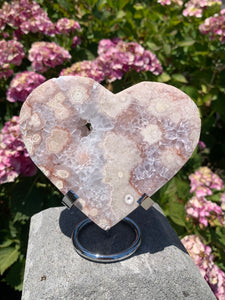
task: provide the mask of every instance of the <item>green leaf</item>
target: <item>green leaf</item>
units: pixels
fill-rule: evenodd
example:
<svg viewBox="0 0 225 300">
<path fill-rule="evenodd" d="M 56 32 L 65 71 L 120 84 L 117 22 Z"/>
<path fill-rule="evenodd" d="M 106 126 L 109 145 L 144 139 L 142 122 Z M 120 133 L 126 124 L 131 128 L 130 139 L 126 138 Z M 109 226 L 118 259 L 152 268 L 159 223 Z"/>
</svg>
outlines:
<svg viewBox="0 0 225 300">
<path fill-rule="evenodd" d="M 1 276 L 5 271 L 5 270 L 9 268 L 12 264 L 16 262 L 20 254 L 18 245 L 17 247 L 13 247 L 1 248 L 0 251 L 0 270 Z"/>
<path fill-rule="evenodd" d="M 173 76 L 172 74 L 172 79 L 175 81 L 183 83 L 187 83 L 187 81 L 184 75 L 180 74 L 174 74 Z"/>
<path fill-rule="evenodd" d="M 23 181 L 18 183 L 12 191 L 11 196 L 12 211 L 16 214 L 16 213 L 20 212 L 21 215 L 31 216 L 36 213 L 40 211 L 41 209 L 43 198 L 46 196 L 42 193 L 42 189 L 38 188 L 35 184 L 33 179 L 31 178 L 24 178 Z M 10 228 L 13 234 L 14 232 L 14 228 L 17 229 L 11 221 Z"/>
<path fill-rule="evenodd" d="M 169 44 L 165 43 L 164 42 L 163 48 L 165 52 L 166 55 L 169 55 L 171 52 L 171 46 Z"/>
<path fill-rule="evenodd" d="M 29 218 L 28 216 L 23 214 L 20 212 L 16 212 L 16 214 L 13 220 L 13 223 L 19 222 L 23 224 L 27 223 L 26 222 L 27 220 L 28 222 Z"/>
<path fill-rule="evenodd" d="M 168 82 L 171 78 L 169 74 L 164 72 L 159 76 L 157 77 L 157 81 L 160 82 Z"/>
<path fill-rule="evenodd" d="M 217 227 L 215 231 L 217 240 L 221 243 L 221 246 L 222 244 L 224 249 L 225 245 L 225 229 L 224 227 L 222 228 Z"/>
<path fill-rule="evenodd" d="M 118 12 L 116 16 L 117 19 L 121 19 L 125 17 L 124 16 L 127 14 L 122 10 L 118 11 Z"/>
<path fill-rule="evenodd" d="M 221 194 L 219 193 L 215 193 L 212 195 L 207 197 L 207 199 L 208 199 L 215 202 L 220 203 L 221 201 Z"/>
<path fill-rule="evenodd" d="M 118 2 L 118 5 L 120 10 L 126 6 L 130 1 L 131 0 L 118 0 L 114 2 Z"/>
<path fill-rule="evenodd" d="M 9 229 L 11 237 L 16 238 L 16 237 L 18 233 L 18 229 L 15 225 L 11 219 L 9 222 Z"/>
<path fill-rule="evenodd" d="M 198 89 L 196 87 L 190 86 L 185 86 L 181 88 L 181 89 L 193 99 L 196 100 L 198 97 Z"/>
<path fill-rule="evenodd" d="M 135 4 L 133 6 L 135 10 L 143 10 L 144 8 L 143 4 L 139 3 Z"/>
<path fill-rule="evenodd" d="M 14 288 L 16 290 L 20 291 L 22 290 L 24 273 L 25 265 L 25 259 L 23 259 L 18 261 L 14 264 L 13 264 L 6 276 L 4 280 L 8 283 L 7 284 Z"/>
<path fill-rule="evenodd" d="M 64 0 L 57 0 L 57 1 L 59 5 L 60 6 L 61 6 L 67 10 L 71 9 L 70 8 L 70 3 L 69 5 L 68 1 Z"/>
<path fill-rule="evenodd" d="M 0 245 L 0 250 L 2 248 L 6 248 L 10 246 L 14 241 L 15 240 L 8 239 L 6 240 Z"/>
<path fill-rule="evenodd" d="M 107 1 L 108 0 L 99 0 L 96 5 L 97 5 L 98 9 L 100 10 L 106 5 Z"/>
<path fill-rule="evenodd" d="M 176 202 L 170 202 L 169 209 L 169 216 L 175 224 L 185 227 L 185 218 L 186 214 L 185 212 L 184 205 L 182 203 Z"/>
<path fill-rule="evenodd" d="M 196 41 L 190 38 L 188 38 L 184 40 L 177 43 L 179 46 L 184 47 L 188 47 L 193 45 Z"/>
<path fill-rule="evenodd" d="M 147 42 L 147 45 L 150 50 L 154 51 L 158 51 L 161 47 L 152 42 Z"/>
</svg>

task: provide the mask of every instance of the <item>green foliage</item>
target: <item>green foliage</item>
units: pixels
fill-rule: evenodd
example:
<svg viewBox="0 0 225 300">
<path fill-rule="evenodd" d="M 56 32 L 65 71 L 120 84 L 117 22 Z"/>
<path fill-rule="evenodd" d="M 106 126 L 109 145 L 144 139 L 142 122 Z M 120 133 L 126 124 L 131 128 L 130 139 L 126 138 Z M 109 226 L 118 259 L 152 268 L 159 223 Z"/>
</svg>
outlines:
<svg viewBox="0 0 225 300">
<path fill-rule="evenodd" d="M 59 205 L 62 196 L 42 174 L 38 173 L 35 177 L 26 177 L 17 179 L 15 183 L 13 184 L 8 183 L 3 185 L 0 193 L 2 204 L 0 212 L 1 217 L 0 222 L 1 229 L 0 232 L 0 272 L 5 282 L 16 290 L 21 290 L 22 288 L 23 277 L 27 247 L 28 236 L 30 220 L 30 217 L 41 210 L 46 208 Z"/>
<path fill-rule="evenodd" d="M 143 73 L 130 72 L 111 84 L 102 83 L 116 93 L 140 81 L 147 80 L 162 82 L 176 86 L 189 95 L 198 106 L 202 120 L 202 129 L 201 138 L 208 147 L 202 151 L 196 150 L 192 157 L 179 173 L 155 194 L 153 198 L 161 207 L 180 237 L 190 234 L 196 233 L 202 236 L 206 243 L 210 244 L 217 259 L 217 264 L 224 270 L 225 229 L 218 223 L 212 228 L 203 229 L 187 220 L 184 207 L 191 196 L 188 175 L 194 172 L 201 165 L 208 165 L 214 170 L 225 169 L 225 146 L 224 142 L 225 130 L 225 45 L 216 40 L 211 40 L 199 32 L 198 28 L 205 18 L 210 16 L 219 11 L 219 6 L 213 6 L 205 11 L 203 18 L 188 18 L 182 16 L 182 8 L 173 5 L 163 7 L 154 0 L 149 1 L 119 0 L 39 0 L 37 1 L 45 9 L 52 21 L 56 22 L 60 18 L 66 17 L 74 19 L 80 23 L 82 31 L 79 35 L 82 43 L 75 49 L 71 49 L 72 39 L 67 36 L 57 36 L 53 37 L 45 36 L 39 33 L 22 35 L 21 42 L 27 55 L 33 41 L 53 41 L 69 50 L 72 56 L 71 61 L 48 71 L 44 74 L 47 79 L 58 76 L 61 69 L 75 62 L 85 60 L 93 60 L 97 55 L 97 48 L 100 40 L 118 37 L 126 41 L 134 41 L 156 54 L 164 68 L 164 72 L 158 77 L 149 72 Z M 16 289 L 21 291 L 27 245 L 30 217 L 41 210 L 53 206 L 59 205 L 62 196 L 43 175 L 39 173 L 34 177 L 26 178 L 21 176 L 13 183 L 1 184 L 0 195 L 0 229 L 0 271 L 3 276 L 3 280 Z M 6 120 L 19 113 L 21 103 L 8 103 L 5 96 L 11 79 L 0 80 L 0 129 Z M 30 62 L 25 58 L 21 67 L 14 66 L 14 71 L 19 72 L 30 69 Z M 210 199 L 218 204 L 221 195 L 215 194 Z M 6 28 L 6 32 L 12 35 L 12 29 Z"/>
<path fill-rule="evenodd" d="M 8 246 L 1 245 L 0 252 L 0 269 L 1 275 L 3 274 L 5 270 L 11 266 L 12 264 L 16 262 L 19 257 L 19 250 L 18 246 L 12 247 L 10 246 L 9 248 L 9 243 L 6 243 L 4 244 Z"/>
</svg>

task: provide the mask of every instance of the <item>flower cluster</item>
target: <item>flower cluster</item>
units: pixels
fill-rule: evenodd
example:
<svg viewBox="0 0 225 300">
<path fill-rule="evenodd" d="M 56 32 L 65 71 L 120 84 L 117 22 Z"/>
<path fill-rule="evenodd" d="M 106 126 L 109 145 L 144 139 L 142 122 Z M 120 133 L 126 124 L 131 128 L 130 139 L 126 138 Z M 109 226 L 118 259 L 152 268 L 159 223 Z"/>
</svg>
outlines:
<svg viewBox="0 0 225 300">
<path fill-rule="evenodd" d="M 34 1 L 26 0 L 16 0 L 9 3 L 5 2 L 0 12 L 0 30 L 3 31 L 6 25 L 10 26 L 14 29 L 16 29 L 15 34 L 18 38 L 22 34 L 26 34 L 30 32 L 36 33 L 37 32 L 41 32 L 48 35 L 54 35 L 55 31 L 55 26 L 48 17 L 46 12 Z"/>
<path fill-rule="evenodd" d="M 216 266 L 213 260 L 212 250 L 211 247 L 205 245 L 198 236 L 194 235 L 190 235 L 185 237 L 181 240 L 183 244 L 199 269 L 202 275 L 205 279 L 211 288 L 218 300 L 224 300 L 225 290 L 225 274 L 220 268 Z"/>
<path fill-rule="evenodd" d="M 224 192 L 221 196 L 221 206 L 222 210 L 224 210 L 225 212 L 225 194 Z"/>
<path fill-rule="evenodd" d="M 190 235 L 185 237 L 181 240 L 181 241 L 199 269 L 203 277 L 205 277 L 207 272 L 207 269 L 212 266 L 213 259 L 212 250 L 210 246 L 206 246 L 197 235 Z"/>
<path fill-rule="evenodd" d="M 133 42 L 127 43 L 119 39 L 115 39 L 111 40 L 107 39 L 104 39 L 99 42 L 98 51 L 99 56 L 97 59 L 99 64 L 104 71 L 105 75 L 109 81 L 113 81 L 117 79 L 121 79 L 123 74 L 131 70 L 134 70 L 138 72 L 143 71 L 151 71 L 153 74 L 158 75 L 163 71 L 161 66 L 158 60 L 154 54 L 147 50 L 137 43 Z"/>
<path fill-rule="evenodd" d="M 199 27 L 200 32 L 203 34 L 208 34 L 210 35 L 210 39 L 214 39 L 218 37 L 221 42 L 221 43 L 225 43 L 225 9 L 224 9 L 220 11 L 220 14 L 217 14 L 212 17 L 206 19 Z"/>
<path fill-rule="evenodd" d="M 75 48 L 79 45 L 81 44 L 81 40 L 78 36 L 74 36 L 73 39 L 72 43 L 72 47 Z"/>
<path fill-rule="evenodd" d="M 155 55 L 149 51 L 144 49 L 140 44 L 132 42 L 127 43 L 119 39 L 115 39 L 111 40 L 107 39 L 104 39 L 100 41 L 98 48 L 98 57 L 94 61 L 88 62 L 82 62 L 82 67 L 80 70 L 81 63 L 77 63 L 69 68 L 62 71 L 60 75 L 81 75 L 82 72 L 84 76 L 89 76 L 100 82 L 105 78 L 110 82 L 114 81 L 122 78 L 123 74 L 131 70 L 134 70 L 138 72 L 143 71 L 149 71 L 156 75 L 162 73 L 163 69 Z M 87 67 L 87 71 L 85 70 L 85 66 Z"/>
<path fill-rule="evenodd" d="M 194 16 L 198 18 L 201 18 L 202 16 L 203 10 L 207 9 L 206 8 L 211 6 L 217 4 L 221 5 L 222 4 L 221 0 L 189 0 L 185 5 L 186 8 L 183 11 L 183 15 L 186 16 Z"/>
<path fill-rule="evenodd" d="M 204 150 L 206 148 L 206 144 L 202 141 L 199 141 L 198 144 L 198 146 L 200 150 Z"/>
<path fill-rule="evenodd" d="M 96 60 L 92 60 L 94 61 L 84 61 L 78 62 L 74 64 L 70 67 L 62 70 L 60 74 L 60 76 L 72 75 L 76 75 L 80 76 L 87 77 L 94 79 L 96 81 L 100 82 L 104 80 L 105 76 L 102 69 L 99 66 Z"/>
<path fill-rule="evenodd" d="M 55 26 L 56 28 L 56 33 L 60 34 L 64 34 L 68 35 L 68 34 L 73 32 L 77 30 L 81 30 L 79 23 L 73 20 L 73 19 L 62 18 L 58 20 Z"/>
<path fill-rule="evenodd" d="M 5 123 L 5 125 L 2 130 L 0 134 L 0 184 L 8 182 L 12 182 L 21 174 L 25 176 L 32 176 L 36 174 L 36 168 L 30 158 L 25 148 L 24 144 L 22 140 L 20 131 L 19 126 L 19 117 L 15 116 L 12 119 Z"/>
<path fill-rule="evenodd" d="M 165 5 L 178 4 L 176 5 L 182 6 L 183 4 L 183 0 L 157 0 L 157 2 L 164 6 Z"/>
<path fill-rule="evenodd" d="M 70 59 L 71 57 L 68 51 L 60 46 L 53 42 L 35 42 L 34 44 L 33 42 L 31 49 L 29 50 L 29 54 L 28 58 L 32 63 L 32 69 L 41 73 L 47 71 L 49 67 L 50 68 L 53 68 L 61 64 L 65 61 Z"/>
<path fill-rule="evenodd" d="M 23 45 L 17 41 L 13 40 L 5 41 L 7 40 L 1 40 L 0 43 L 0 50 L 1 48 L 0 55 L 0 79 L 4 77 L 6 78 L 10 77 L 13 73 L 13 72 L 10 67 L 10 64 L 19 65 L 21 64 L 22 60 L 25 55 L 23 49 Z"/>
<path fill-rule="evenodd" d="M 30 71 L 24 71 L 26 72 L 19 73 L 14 77 L 10 84 L 9 88 L 7 92 L 7 100 L 11 102 L 15 102 L 19 101 L 24 102 L 28 96 L 34 89 L 45 81 L 45 77 L 37 73 Z"/>
<path fill-rule="evenodd" d="M 190 191 L 191 193 L 195 193 L 197 197 L 207 196 L 208 195 L 212 195 L 213 193 L 213 189 L 220 190 L 224 189 L 224 185 L 222 180 L 218 175 L 214 173 L 207 167 L 200 167 L 195 173 L 190 175 L 189 178 L 191 182 L 190 185 L 191 185 L 191 189 Z"/>
<path fill-rule="evenodd" d="M 208 226 L 208 223 L 213 226 L 214 226 L 214 222 L 216 218 L 221 224 L 225 226 L 225 217 L 221 207 L 215 203 L 211 201 L 209 201 L 204 197 L 199 197 L 201 198 L 196 197 L 192 197 L 187 203 L 185 207 L 186 212 L 187 214 L 187 218 L 191 218 L 204 226 Z"/>
<path fill-rule="evenodd" d="M 215 219 L 219 221 L 222 225 L 225 225 L 225 218 L 224 213 L 221 207 L 217 204 L 213 202 L 206 199 L 205 196 L 211 196 L 214 190 L 221 191 L 224 187 L 223 181 L 218 175 L 214 173 L 207 167 L 201 167 L 194 173 L 189 176 L 191 188 L 190 192 L 196 194 L 186 204 L 185 208 L 187 215 L 187 219 L 192 218 L 195 222 L 199 222 L 203 227 L 208 226 L 208 222 L 213 227 Z"/>
</svg>

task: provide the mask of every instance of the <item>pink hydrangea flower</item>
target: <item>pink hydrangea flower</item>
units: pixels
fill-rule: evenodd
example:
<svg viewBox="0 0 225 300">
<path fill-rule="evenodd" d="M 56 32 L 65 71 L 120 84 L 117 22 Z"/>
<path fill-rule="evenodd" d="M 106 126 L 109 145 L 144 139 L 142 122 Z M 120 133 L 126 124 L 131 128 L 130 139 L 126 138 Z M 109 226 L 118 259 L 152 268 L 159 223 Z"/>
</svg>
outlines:
<svg viewBox="0 0 225 300">
<path fill-rule="evenodd" d="M 142 46 L 137 43 L 127 43 L 117 38 L 112 40 L 101 40 L 98 47 L 98 56 L 95 60 L 91 61 L 87 61 L 76 63 L 69 68 L 62 70 L 61 75 L 74 75 L 87 76 L 92 78 L 99 82 L 104 80 L 106 77 L 109 82 L 113 82 L 117 79 L 122 79 L 123 74 L 131 70 L 134 70 L 138 72 L 143 71 L 149 71 L 158 76 L 163 70 L 161 65 L 155 55 L 149 51 L 144 49 Z"/>
<path fill-rule="evenodd" d="M 225 298 L 225 274 L 217 265 L 213 264 L 212 264 L 207 271 L 207 281 L 209 285 L 214 293 L 218 300 L 224 300 Z"/>
<path fill-rule="evenodd" d="M 203 17 L 202 16 L 203 10 L 207 9 L 206 8 L 211 6 L 217 4 L 221 5 L 222 4 L 221 0 L 189 0 L 185 5 L 186 8 L 183 11 L 183 15 L 186 16 L 193 16 L 199 18 Z"/>
<path fill-rule="evenodd" d="M 65 34 L 67 35 L 77 30 L 81 30 L 79 23 L 72 19 L 62 18 L 58 20 L 55 26 L 56 28 L 56 33 L 61 34 Z"/>
<path fill-rule="evenodd" d="M 81 40 L 78 36 L 74 36 L 73 38 L 72 47 L 75 48 L 79 45 L 81 44 Z"/>
<path fill-rule="evenodd" d="M 164 6 L 167 5 L 176 4 L 180 6 L 184 5 L 183 4 L 183 0 L 157 0 L 157 2 Z"/>
<path fill-rule="evenodd" d="M 218 300 L 224 300 L 225 290 L 225 274 L 219 267 L 215 265 L 211 247 L 205 245 L 200 238 L 196 235 L 191 235 L 184 237 L 181 241 L 187 250 L 189 254 L 194 261 L 196 265 L 214 293 Z"/>
<path fill-rule="evenodd" d="M 5 41 L 7 40 L 1 40 L 0 43 L 0 50 L 1 48 L 0 55 L 0 79 L 4 77 L 6 78 L 10 77 L 13 73 L 13 72 L 10 68 L 10 64 L 13 64 L 18 66 L 20 65 L 25 54 L 23 50 L 23 45 L 17 41 L 13 40 Z"/>
<path fill-rule="evenodd" d="M 199 141 L 198 144 L 199 149 L 202 150 L 206 148 L 206 145 L 203 141 Z"/>
<path fill-rule="evenodd" d="M 185 206 L 186 213 L 188 218 L 192 218 L 195 222 L 201 223 L 204 227 L 208 226 L 208 222 L 209 223 L 213 226 L 213 222 L 216 218 L 222 225 L 225 225 L 225 216 L 220 206 L 215 203 L 211 201 L 209 201 L 203 197 L 197 198 L 199 197 L 192 197 L 187 203 Z"/>
<path fill-rule="evenodd" d="M 144 71 L 149 71 L 156 75 L 161 74 L 163 70 L 161 65 L 155 55 L 149 51 L 144 49 L 142 46 L 137 43 L 133 42 L 127 43 L 117 38 L 112 40 L 101 40 L 98 47 L 98 55 L 97 61 L 99 65 L 104 71 L 105 75 L 109 82 L 115 81 L 117 79 L 122 79 L 123 74 L 131 70 L 136 70 L 137 72 Z"/>
<path fill-rule="evenodd" d="M 221 196 L 221 209 L 225 211 L 225 194 L 224 192 Z"/>
<path fill-rule="evenodd" d="M 225 187 L 222 180 L 218 175 L 214 173 L 207 167 L 200 167 L 195 173 L 190 175 L 189 178 L 191 182 L 190 185 L 191 185 L 191 189 L 190 191 L 191 193 L 195 193 L 197 197 L 201 197 L 209 195 L 212 195 L 212 189 L 221 190 Z"/>
<path fill-rule="evenodd" d="M 194 261 L 195 263 L 198 267 L 203 277 L 205 277 L 207 273 L 208 268 L 213 264 L 213 258 L 212 251 L 211 247 L 205 245 L 197 235 L 191 235 L 184 237 L 181 241 L 185 247 L 191 257 Z"/>
<path fill-rule="evenodd" d="M 32 69 L 41 73 L 46 71 L 50 68 L 53 68 L 61 64 L 65 61 L 70 59 L 72 57 L 71 56 L 67 50 L 61 47 L 55 43 L 53 42 L 35 42 L 34 44 L 33 42 L 31 49 L 29 50 L 29 54 L 28 58 L 32 63 Z"/>
<path fill-rule="evenodd" d="M 45 77 L 37 73 L 30 71 L 24 71 L 26 72 L 19 73 L 14 77 L 10 84 L 9 88 L 7 92 L 7 100 L 11 102 L 15 102 L 19 101 L 24 102 L 28 96 L 34 89 L 45 81 Z"/>
<path fill-rule="evenodd" d="M 98 82 L 99 82 L 103 81 L 105 76 L 104 75 L 103 71 L 99 67 L 95 60 L 93 61 L 86 61 L 78 62 L 72 65 L 70 68 L 64 69 L 61 71 L 60 76 L 72 75 L 76 76 L 76 75 L 85 77 L 89 77 L 93 79 Z"/>
<path fill-rule="evenodd" d="M 221 42 L 221 43 L 225 43 L 225 9 L 224 9 L 220 11 L 220 14 L 217 14 L 212 17 L 205 19 L 204 23 L 202 23 L 199 27 L 200 32 L 203 34 L 209 34 L 210 38 L 210 39 L 214 39 L 218 38 Z"/>
<path fill-rule="evenodd" d="M 54 35 L 55 31 L 55 26 L 48 17 L 46 12 L 34 1 L 26 0 L 16 0 L 9 3 L 5 2 L 0 12 L 0 29 L 4 31 L 6 24 L 16 29 L 15 32 L 15 36 L 19 37 L 21 33 L 22 34 L 26 34 L 30 32 L 36 33 L 37 32 L 41 32 L 48 35 Z"/>
<path fill-rule="evenodd" d="M 36 168 L 35 166 L 29 157 L 27 150 L 25 148 L 21 135 L 19 127 L 19 117 L 15 116 L 7 122 L 6 122 L 0 134 L 0 184 L 14 181 L 20 174 L 24 176 L 32 176 L 36 174 Z"/>
</svg>

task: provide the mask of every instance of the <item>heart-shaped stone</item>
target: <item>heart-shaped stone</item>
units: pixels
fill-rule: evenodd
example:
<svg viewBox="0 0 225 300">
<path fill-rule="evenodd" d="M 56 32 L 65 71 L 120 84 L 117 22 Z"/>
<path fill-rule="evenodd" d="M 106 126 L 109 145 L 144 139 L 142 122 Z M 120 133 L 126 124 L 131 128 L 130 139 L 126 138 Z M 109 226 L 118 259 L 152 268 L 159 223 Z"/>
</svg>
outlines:
<svg viewBox="0 0 225 300">
<path fill-rule="evenodd" d="M 31 93 L 23 105 L 20 115 L 20 125 L 23 138 L 27 149 L 33 161 L 64 195 L 70 190 L 74 191 L 80 198 L 76 201 L 76 206 L 98 225 L 105 230 L 109 229 L 135 209 L 138 205 L 137 201 L 145 193 L 150 196 L 154 193 L 176 174 L 192 154 L 198 142 L 200 131 L 200 121 L 198 109 L 194 103 L 186 94 L 174 87 L 165 84 L 153 82 L 142 82 L 127 89 L 117 94 L 113 94 L 98 83 L 88 78 L 64 76 L 49 80 L 38 87 Z"/>
</svg>

